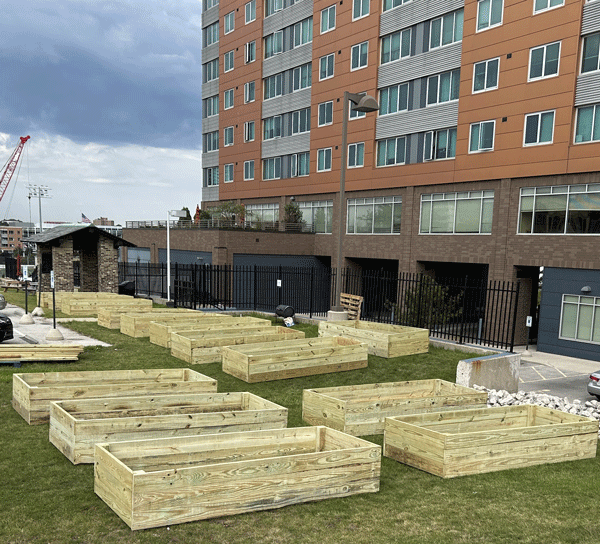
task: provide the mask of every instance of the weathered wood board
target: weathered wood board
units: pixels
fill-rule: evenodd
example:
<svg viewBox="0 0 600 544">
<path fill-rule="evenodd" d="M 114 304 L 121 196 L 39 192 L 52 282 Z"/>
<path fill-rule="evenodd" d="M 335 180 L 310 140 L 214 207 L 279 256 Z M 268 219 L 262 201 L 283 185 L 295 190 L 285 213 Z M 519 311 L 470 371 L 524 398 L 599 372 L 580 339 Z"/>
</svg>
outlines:
<svg viewBox="0 0 600 544">
<path fill-rule="evenodd" d="M 390 358 L 421 353 L 427 353 L 429 348 L 429 330 L 411 327 L 362 321 L 320 321 L 319 326 L 319 336 L 343 336 L 356 339 L 367 344 L 370 354 L 386 358 Z"/>
<path fill-rule="evenodd" d="M 311 389 L 304 389 L 302 409 L 303 421 L 313 425 L 325 425 L 352 435 L 360 436 L 382 434 L 386 417 L 425 412 L 463 408 L 484 408 L 487 404 L 487 393 L 438 379 L 399 382 L 392 382 Z"/>
<path fill-rule="evenodd" d="M 187 315 L 199 313 L 194 310 L 182 309 L 172 309 L 168 311 L 161 312 L 160 315 L 154 315 L 154 312 L 142 312 L 140 313 L 130 312 L 122 314 L 120 318 L 120 329 L 121 333 L 134 337 L 149 337 L 149 324 L 153 321 L 164 323 L 171 323 L 175 322 L 183 315 Z"/>
<path fill-rule="evenodd" d="M 132 529 L 142 529 L 242 513 L 282 507 L 293 504 L 379 491 L 382 447 L 325 427 L 302 427 L 297 428 L 213 434 L 192 437 L 95 444 L 94 491 Z"/>
<path fill-rule="evenodd" d="M 289 342 L 295 340 L 302 339 L 306 336 L 304 332 L 279 326 L 271 326 L 270 322 L 266 325 L 254 324 L 242 325 L 231 328 L 222 326 L 216 329 L 201 331 L 175 333 L 171 334 L 171 354 L 176 357 L 192 364 L 206 364 L 216 362 L 222 362 L 222 347 L 246 344 Z"/>
<path fill-rule="evenodd" d="M 227 393 L 202 393 L 78 400 L 59 401 L 50 403 L 50 417 L 49 434 L 50 440 L 73 464 L 94 463 L 94 444 L 100 442 L 111 442 L 202 435 L 228 432 L 286 428 L 288 409 L 247 392 L 231 392 Z"/>
<path fill-rule="evenodd" d="M 428 413 L 385 418 L 384 455 L 406 464 L 445 478 L 496 471 L 542 464 L 595 457 L 598 437 L 598 421 L 539 406 L 524 405 L 504 407 Z"/>
<path fill-rule="evenodd" d="M 150 342 L 160 346 L 170 348 L 171 346 L 171 333 L 182 334 L 221 328 L 226 327 L 231 328 L 235 328 L 253 325 L 271 326 L 271 322 L 265 319 L 253 317 L 237 317 L 226 314 L 208 313 L 199 313 L 199 316 L 183 316 L 174 323 L 151 322 L 149 325 L 149 336 Z"/>
<path fill-rule="evenodd" d="M 337 337 L 325 337 L 290 341 L 282 343 L 264 343 L 226 346 L 221 349 L 223 365 L 223 371 L 250 383 L 351 370 L 368 367 L 367 345 L 351 338 Z"/>
<path fill-rule="evenodd" d="M 0 347 L 0 361 L 77 361 L 79 355 L 84 349 L 83 345 L 65 344 L 2 344 Z"/>
<path fill-rule="evenodd" d="M 50 402 L 55 401 L 76 399 L 122 397 L 146 395 L 215 392 L 217 388 L 216 380 L 186 368 L 174 369 L 122 370 L 32 373 L 13 374 L 13 391 L 12 406 L 30 424 L 48 423 Z"/>
<path fill-rule="evenodd" d="M 114 307 L 98 308 L 98 325 L 111 329 L 120 329 L 121 325 L 121 316 L 126 313 L 131 314 L 139 314 L 152 313 L 156 315 L 158 320 L 162 314 L 173 314 L 174 308 L 164 308 L 144 307 L 132 309 L 132 308 L 124 306 Z M 205 312 L 194 312 L 201 315 L 205 315 Z M 192 315 L 189 311 L 185 313 Z"/>
</svg>

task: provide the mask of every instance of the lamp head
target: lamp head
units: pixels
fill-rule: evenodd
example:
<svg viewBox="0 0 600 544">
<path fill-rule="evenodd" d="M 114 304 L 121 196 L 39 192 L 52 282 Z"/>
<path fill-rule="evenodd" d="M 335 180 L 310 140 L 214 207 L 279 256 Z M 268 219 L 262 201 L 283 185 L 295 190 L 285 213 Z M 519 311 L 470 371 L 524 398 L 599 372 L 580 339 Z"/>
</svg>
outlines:
<svg viewBox="0 0 600 544">
<path fill-rule="evenodd" d="M 376 99 L 369 95 L 366 94 L 361 96 L 360 100 L 350 108 L 355 111 L 369 113 L 367 112 L 379 111 L 379 105 Z"/>
</svg>

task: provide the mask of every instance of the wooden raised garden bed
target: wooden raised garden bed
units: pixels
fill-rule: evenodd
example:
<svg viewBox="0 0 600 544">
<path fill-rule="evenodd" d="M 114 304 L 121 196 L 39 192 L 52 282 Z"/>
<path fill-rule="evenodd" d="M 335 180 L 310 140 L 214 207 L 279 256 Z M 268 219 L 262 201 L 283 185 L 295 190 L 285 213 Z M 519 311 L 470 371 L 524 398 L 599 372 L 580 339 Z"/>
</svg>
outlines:
<svg viewBox="0 0 600 544">
<path fill-rule="evenodd" d="M 240 327 L 261 325 L 264 326 L 271 326 L 271 322 L 265 319 L 252 317 L 236 317 L 225 314 L 219 314 L 203 313 L 199 316 L 189 316 L 182 317 L 173 323 L 151 322 L 149 325 L 149 336 L 150 342 L 160 346 L 170 348 L 171 346 L 171 333 L 181 334 L 220 328 L 227 327 L 241 328 Z"/>
<path fill-rule="evenodd" d="M 187 368 L 170 369 L 90 371 L 33 373 L 13 374 L 13 393 L 12 404 L 15 410 L 30 424 L 48 423 L 50 402 L 54 401 L 93 398 L 125 397 L 130 396 L 210 392 L 216 392 L 218 381 Z"/>
<path fill-rule="evenodd" d="M 487 393 L 438 379 L 413 381 L 381 383 L 312 389 L 304 389 L 303 394 L 303 421 L 313 425 L 325 425 L 356 436 L 382 434 L 384 430 L 384 422 L 386 417 L 423 412 L 460 408 L 487 407 Z"/>
<path fill-rule="evenodd" d="M 120 329 L 121 333 L 134 337 L 149 337 L 149 326 L 150 322 L 155 321 L 165 323 L 172 323 L 177 321 L 181 316 L 198 313 L 196 311 L 184 309 L 172 309 L 168 311 L 161 312 L 160 315 L 155 315 L 154 312 L 140 312 L 142 313 L 129 312 L 121 315 L 120 320 Z"/>
<path fill-rule="evenodd" d="M 281 343 L 262 343 L 222 347 L 223 371 L 250 383 L 351 370 L 368 367 L 367 345 L 350 338 L 338 337 L 299 339 Z"/>
<path fill-rule="evenodd" d="M 384 455 L 406 464 L 445 478 L 551 463 L 595 457 L 598 437 L 598 421 L 539 406 L 525 405 L 431 413 L 387 418 L 385 422 Z"/>
<path fill-rule="evenodd" d="M 427 353 L 429 348 L 429 330 L 425 329 L 362 321 L 321 321 L 319 325 L 319 336 L 343 336 L 353 338 L 367 344 L 369 354 L 386 358 L 423 353 Z"/>
<path fill-rule="evenodd" d="M 133 298 L 129 297 L 121 299 L 111 297 L 104 299 L 100 298 L 96 299 L 79 300 L 75 299 L 62 300 L 61 310 L 64 314 L 75 316 L 89 315 L 98 314 L 99 309 L 113 309 L 124 308 L 131 312 L 141 309 L 151 309 L 153 304 L 151 299 Z"/>
<path fill-rule="evenodd" d="M 95 493 L 133 529 L 141 529 L 281 507 L 298 503 L 379 491 L 381 447 L 325 427 L 302 427 L 297 428 L 216 434 L 191 437 L 97 444 L 95 448 Z"/>
<path fill-rule="evenodd" d="M 175 309 L 171 308 L 155 308 L 151 306 L 147 307 L 133 308 L 122 305 L 118 307 L 111 306 L 106 308 L 98 308 L 98 325 L 111 329 L 120 329 L 121 325 L 121 316 L 124 314 L 134 314 L 139 315 L 153 313 L 156 317 L 154 318 L 159 319 L 162 314 L 166 313 L 172 315 Z M 196 313 L 201 314 L 201 312 L 197 312 Z"/>
<path fill-rule="evenodd" d="M 50 404 L 50 441 L 74 464 L 94 462 L 94 443 L 189 436 L 227 432 L 283 428 L 287 426 L 287 409 L 248 392 L 231 392 L 227 393 L 209 393 L 148 396 L 60 401 Z"/>
<path fill-rule="evenodd" d="M 271 326 L 270 322 L 265 325 L 254 324 L 231 327 L 221 324 L 220 328 L 202 331 L 175 333 L 171 334 L 171 354 L 176 357 L 192 364 L 204 364 L 222 361 L 222 347 L 245 344 L 270 343 L 279 344 L 283 341 L 288 342 L 306 337 L 304 332 L 279 326 Z"/>
<path fill-rule="evenodd" d="M 54 298 L 57 310 L 61 310 L 63 302 L 75 300 L 125 300 L 133 300 L 133 297 L 126 295 L 120 295 L 116 293 L 100 292 L 83 292 L 61 291 L 55 291 Z M 52 291 L 46 291 L 41 293 L 41 307 L 52 308 L 53 302 L 53 295 Z"/>
</svg>

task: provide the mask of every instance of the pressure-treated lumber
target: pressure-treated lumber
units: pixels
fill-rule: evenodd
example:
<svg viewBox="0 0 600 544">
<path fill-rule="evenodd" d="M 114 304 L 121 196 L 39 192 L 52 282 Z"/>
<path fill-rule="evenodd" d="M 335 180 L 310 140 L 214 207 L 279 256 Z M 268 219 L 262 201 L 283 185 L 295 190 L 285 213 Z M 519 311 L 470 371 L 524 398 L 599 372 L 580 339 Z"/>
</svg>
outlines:
<svg viewBox="0 0 600 544">
<path fill-rule="evenodd" d="M 132 529 L 142 529 L 242 513 L 282 507 L 293 504 L 379 491 L 381 450 L 379 446 L 325 427 L 303 427 L 298 428 L 213 434 L 192 437 L 95 444 L 94 491 Z"/>
<path fill-rule="evenodd" d="M 60 291 L 56 291 L 54 295 L 56 307 L 57 310 L 62 310 L 62 303 L 67 301 L 76 300 L 106 300 L 110 299 L 119 300 L 133 300 L 133 297 L 128 295 L 120 295 L 116 293 L 100 292 L 82 292 Z M 53 295 L 52 291 L 41 292 L 41 303 L 42 307 L 51 308 L 53 303 Z"/>
<path fill-rule="evenodd" d="M 71 299 L 63 300 L 61 306 L 61 311 L 66 314 L 72 316 L 97 315 L 100 309 L 117 309 L 122 307 L 126 308 L 130 311 L 136 311 L 139 309 L 147 309 L 152 308 L 153 303 L 151 299 L 135 298 L 118 299 L 112 297 L 104 299 L 100 298 L 94 300 L 90 299 L 86 300 L 73 300 Z"/>
<path fill-rule="evenodd" d="M 259 382 L 364 368 L 368 366 L 367 345 L 351 338 L 337 337 L 325 337 L 290 341 L 282 343 L 269 343 L 247 344 L 236 346 L 226 346 L 221 349 L 223 365 L 223 371 L 249 383 Z"/>
<path fill-rule="evenodd" d="M 321 321 L 319 325 L 319 336 L 346 336 L 366 343 L 370 354 L 386 358 L 423 353 L 427 353 L 429 348 L 429 331 L 425 329 L 388 324 L 376 323 L 364 321 Z"/>
<path fill-rule="evenodd" d="M 314 425 L 325 425 L 355 436 L 383 434 L 385 418 L 407 414 L 464 408 L 487 407 L 487 393 L 438 379 L 412 381 L 380 383 L 311 389 L 304 389 L 303 394 L 302 415 L 305 422 Z"/>
<path fill-rule="evenodd" d="M 186 368 L 168 369 L 128 370 L 59 372 L 13 374 L 13 393 L 12 406 L 30 424 L 48 423 L 50 402 L 64 400 L 94 398 L 127 397 L 132 396 L 189 393 L 215 392 L 217 387 L 216 380 Z"/>
<path fill-rule="evenodd" d="M 272 326 L 270 322 L 264 325 L 256 323 L 232 326 L 222 324 L 217 328 L 189 332 L 171 333 L 171 354 L 176 357 L 192 364 L 204 364 L 222 361 L 222 347 L 245 344 L 270 343 L 280 343 L 305 338 L 305 332 L 278 326 Z"/>
<path fill-rule="evenodd" d="M 231 392 L 227 393 L 210 393 L 166 395 L 59 401 L 50 403 L 50 440 L 73 464 L 94 463 L 94 443 L 190 436 L 228 432 L 283 428 L 287 426 L 287 409 L 248 392 Z"/>
<path fill-rule="evenodd" d="M 225 327 L 237 329 L 241 327 L 256 325 L 271 326 L 271 322 L 265 319 L 253 317 L 235 317 L 227 314 L 209 313 L 204 313 L 198 312 L 198 315 L 188 315 L 182 316 L 176 321 L 172 323 L 152 322 L 149 325 L 149 338 L 150 342 L 160 346 L 170 348 L 171 346 L 171 333 L 184 334 L 213 329 L 221 329 Z"/>
<path fill-rule="evenodd" d="M 140 307 L 136 309 L 122 305 L 118 307 L 111 306 L 104 308 L 99 308 L 97 312 L 98 316 L 98 325 L 111 329 L 120 329 L 121 325 L 121 316 L 126 313 L 131 314 L 142 314 L 151 313 L 156 315 L 157 320 L 161 315 L 166 313 L 170 315 L 174 312 L 174 308 L 155 308 L 151 306 Z M 193 315 L 197 314 L 202 315 L 207 315 L 203 312 L 196 312 L 186 311 L 184 315 Z"/>
<path fill-rule="evenodd" d="M 496 471 L 542 464 L 595 457 L 598 437 L 598 421 L 539 406 L 525 405 L 428 413 L 393 417 L 385 419 L 384 455 L 406 464 L 445 478 Z"/>
<path fill-rule="evenodd" d="M 21 362 L 36 361 L 77 361 L 79 355 L 84 349 L 83 345 L 60 344 L 19 344 L 7 345 L 5 344 L 0 346 L 0 361 L 17 361 Z"/>
<path fill-rule="evenodd" d="M 346 293 L 340 293 L 340 304 L 348 313 L 348 319 L 353 320 L 360 320 L 360 318 L 363 300 L 363 296 L 354 295 Z"/>
<path fill-rule="evenodd" d="M 170 323 L 175 322 L 183 315 L 197 314 L 196 310 L 180 309 L 172 309 L 168 311 L 161 312 L 160 315 L 156 315 L 152 312 L 140 312 L 142 313 L 129 312 L 121 315 L 120 320 L 120 329 L 121 333 L 134 337 L 149 337 L 149 324 L 153 321 L 164 323 Z"/>
</svg>

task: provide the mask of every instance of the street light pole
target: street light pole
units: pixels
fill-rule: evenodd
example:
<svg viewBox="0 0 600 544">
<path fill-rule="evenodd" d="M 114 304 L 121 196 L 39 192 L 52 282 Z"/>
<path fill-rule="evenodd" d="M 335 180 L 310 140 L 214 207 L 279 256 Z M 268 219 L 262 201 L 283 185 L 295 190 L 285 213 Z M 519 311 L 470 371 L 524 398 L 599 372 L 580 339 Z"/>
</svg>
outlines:
<svg viewBox="0 0 600 544">
<path fill-rule="evenodd" d="M 186 212 L 183 210 L 169 210 L 167 216 L 167 281 L 167 304 L 171 301 L 170 297 L 171 275 L 170 243 L 170 217 L 177 217 L 179 218 L 186 217 Z"/>
</svg>

